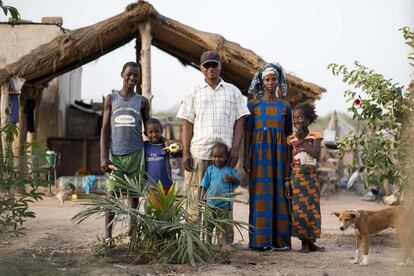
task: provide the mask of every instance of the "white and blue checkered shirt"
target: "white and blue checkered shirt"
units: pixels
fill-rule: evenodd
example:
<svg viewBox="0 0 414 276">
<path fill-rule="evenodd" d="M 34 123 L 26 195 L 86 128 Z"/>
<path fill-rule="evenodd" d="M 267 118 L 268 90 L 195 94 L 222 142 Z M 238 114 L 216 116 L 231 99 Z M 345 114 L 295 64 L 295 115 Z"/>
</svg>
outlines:
<svg viewBox="0 0 414 276">
<path fill-rule="evenodd" d="M 227 145 L 230 150 L 232 144 L 234 124 L 240 118 L 250 114 L 247 105 L 246 99 L 237 87 L 231 84 L 221 80 L 216 89 L 211 88 L 205 81 L 195 87 L 191 93 L 185 97 L 178 112 L 177 117 L 188 121 L 193 124 L 193 136 L 191 142 L 190 151 L 193 157 L 204 160 L 211 160 L 211 150 L 215 143 L 221 142 Z"/>
</svg>

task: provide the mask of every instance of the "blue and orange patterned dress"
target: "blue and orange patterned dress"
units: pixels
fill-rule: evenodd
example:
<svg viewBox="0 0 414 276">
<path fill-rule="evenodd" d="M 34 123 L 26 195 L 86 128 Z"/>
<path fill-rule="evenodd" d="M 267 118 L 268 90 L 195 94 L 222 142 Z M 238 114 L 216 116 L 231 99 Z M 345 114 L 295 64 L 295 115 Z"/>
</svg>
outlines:
<svg viewBox="0 0 414 276">
<path fill-rule="evenodd" d="M 288 143 L 292 149 L 292 158 L 291 181 L 290 181 L 292 188 L 292 235 L 299 238 L 313 241 L 320 237 L 321 229 L 320 196 L 320 184 L 317 178 L 317 174 L 316 170 L 317 160 L 305 152 L 302 145 L 298 142 L 298 138 L 293 134 L 288 137 Z M 315 132 L 310 132 L 305 138 L 305 143 L 312 144 L 317 140 L 322 140 L 322 136 Z"/>
<path fill-rule="evenodd" d="M 287 138 L 292 132 L 291 110 L 287 102 L 280 100 L 273 102 L 269 102 L 259 99 L 253 99 L 248 102 L 248 107 L 251 113 L 247 120 L 246 128 L 252 132 L 250 156 L 249 195 L 249 222 L 252 226 L 249 232 L 249 247 L 258 249 L 263 248 L 276 248 L 291 247 L 290 242 L 291 237 L 290 218 L 288 202 L 284 195 L 283 186 L 287 163 L 287 155 L 288 151 Z"/>
</svg>

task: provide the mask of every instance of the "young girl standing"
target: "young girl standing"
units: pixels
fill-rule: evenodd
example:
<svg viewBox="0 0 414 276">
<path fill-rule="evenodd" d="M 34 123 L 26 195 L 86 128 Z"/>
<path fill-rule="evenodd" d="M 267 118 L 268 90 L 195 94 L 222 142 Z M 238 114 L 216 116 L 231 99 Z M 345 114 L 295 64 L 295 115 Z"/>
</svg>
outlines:
<svg viewBox="0 0 414 276">
<path fill-rule="evenodd" d="M 309 131 L 308 126 L 314 122 L 317 118 L 314 105 L 306 103 L 296 105 L 293 111 L 293 124 L 296 132 L 288 137 L 292 161 L 290 180 L 292 190 L 291 194 L 292 206 L 292 236 L 298 237 L 302 242 L 302 247 L 300 252 L 307 253 L 310 251 L 324 251 L 324 248 L 316 245 L 315 241 L 320 237 L 321 229 L 320 196 L 320 184 L 317 178 L 316 169 L 316 165 L 320 155 L 322 137 L 318 133 Z"/>
</svg>

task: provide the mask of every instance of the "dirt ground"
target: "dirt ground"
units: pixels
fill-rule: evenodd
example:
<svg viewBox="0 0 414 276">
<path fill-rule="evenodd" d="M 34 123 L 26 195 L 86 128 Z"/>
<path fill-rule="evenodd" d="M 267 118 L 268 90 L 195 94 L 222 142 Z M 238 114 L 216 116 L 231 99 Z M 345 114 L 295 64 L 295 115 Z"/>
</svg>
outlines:
<svg viewBox="0 0 414 276">
<path fill-rule="evenodd" d="M 367 202 L 350 192 L 342 191 L 329 197 L 322 198 L 322 221 L 323 234 L 318 243 L 326 248 L 326 252 L 304 254 L 297 251 L 301 244 L 296 238 L 292 240 L 293 250 L 289 252 L 259 252 L 247 249 L 247 231 L 244 235 L 245 239 L 237 238 L 238 244 L 217 263 L 207 264 L 201 264 L 195 267 L 188 265 L 134 265 L 125 262 L 124 255 L 125 251 L 117 247 L 104 257 L 97 257 L 92 254 L 92 249 L 97 242 L 97 237 L 103 236 L 103 219 L 88 220 L 79 225 L 73 224 L 70 219 L 81 210 L 82 206 L 66 202 L 64 206 L 60 207 L 57 199 L 53 197 L 46 197 L 41 201 L 31 206 L 37 217 L 28 221 L 25 225 L 27 229 L 27 235 L 15 238 L 8 235 L 0 235 L 0 275 L 201 275 L 332 275 L 414 275 L 414 265 L 403 267 L 396 266 L 402 255 L 402 251 L 391 229 L 372 237 L 369 264 L 366 268 L 349 263 L 355 253 L 353 230 L 348 230 L 344 233 L 340 232 L 337 226 L 337 218 L 329 213 L 333 210 L 358 209 L 374 210 L 386 207 L 378 202 Z M 236 204 L 234 216 L 236 220 L 248 221 L 248 206 L 243 204 Z M 126 230 L 119 225 L 116 231 L 120 233 Z"/>
</svg>

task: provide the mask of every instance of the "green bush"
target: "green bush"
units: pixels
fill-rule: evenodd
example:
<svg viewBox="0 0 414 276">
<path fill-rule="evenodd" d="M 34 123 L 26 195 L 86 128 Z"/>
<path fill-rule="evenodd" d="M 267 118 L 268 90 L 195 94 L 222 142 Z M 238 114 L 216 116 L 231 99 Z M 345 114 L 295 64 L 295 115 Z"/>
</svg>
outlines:
<svg viewBox="0 0 414 276">
<path fill-rule="evenodd" d="M 350 105 L 348 110 L 359 123 L 361 128 L 359 132 L 350 134 L 339 143 L 339 156 L 343 156 L 345 152 L 359 149 L 362 163 L 355 162 L 351 169 L 366 173 L 366 185 L 380 185 L 386 180 L 393 184 L 403 187 L 407 182 L 408 171 L 410 166 L 407 162 L 413 162 L 406 156 L 410 155 L 409 138 L 413 128 L 413 105 L 414 101 L 413 90 L 392 81 L 355 61 L 355 68 L 350 69 L 346 66 L 333 63 L 327 66 L 334 75 L 341 77 L 343 81 L 353 88 L 343 92 Z M 408 45 L 414 48 L 414 34 L 405 26 L 402 30 Z M 413 59 L 413 52 L 408 58 Z"/>
<path fill-rule="evenodd" d="M 35 213 L 29 210 L 29 204 L 40 199 L 42 195 L 37 189 L 41 185 L 45 185 L 46 181 L 44 180 L 46 171 L 38 165 L 38 163 L 29 153 L 29 146 L 34 156 L 44 156 L 45 151 L 45 147 L 35 142 L 30 144 L 27 143 L 23 145 L 23 155 L 18 157 L 14 156 L 11 145 L 14 137 L 18 134 L 18 129 L 14 124 L 9 124 L 0 130 L 1 136 L 6 143 L 5 147 L 0 152 L 0 233 L 11 233 L 17 236 L 24 233 L 24 229 L 23 224 L 27 218 L 35 218 Z M 15 163 L 18 159 L 22 159 L 21 161 L 28 165 L 28 170 L 24 172 L 19 171 Z"/>
</svg>

